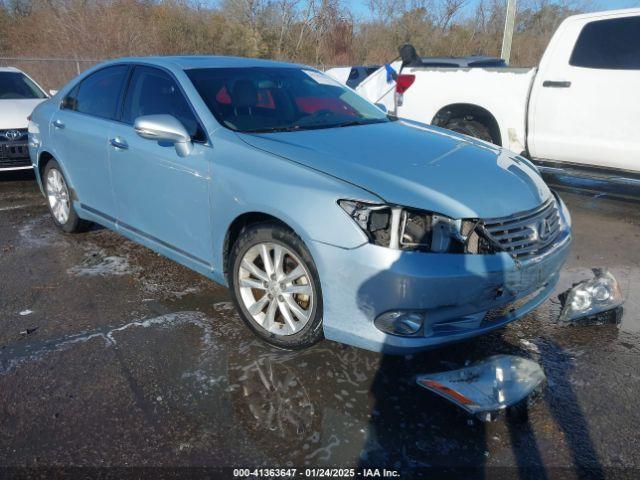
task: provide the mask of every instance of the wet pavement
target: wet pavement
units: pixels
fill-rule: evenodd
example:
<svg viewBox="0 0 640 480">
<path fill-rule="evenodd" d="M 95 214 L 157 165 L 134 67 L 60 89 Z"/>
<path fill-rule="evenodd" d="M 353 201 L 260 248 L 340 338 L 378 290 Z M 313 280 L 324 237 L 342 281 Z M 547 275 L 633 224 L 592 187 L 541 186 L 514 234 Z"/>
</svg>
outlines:
<svg viewBox="0 0 640 480">
<path fill-rule="evenodd" d="M 499 331 L 467 342 L 410 357 L 388 357 L 327 341 L 303 352 L 284 352 L 265 345 L 246 329 L 230 304 L 228 290 L 103 228 L 68 236 L 56 230 L 31 176 L 5 174 L 0 182 L 0 466 L 288 466 L 387 467 L 401 470 L 407 479 L 415 467 L 473 467 L 474 476 L 504 474 L 536 477 L 631 476 L 640 468 L 640 419 L 637 402 L 640 380 L 640 204 L 562 192 L 573 216 L 575 244 L 555 295 L 533 313 Z M 495 354 L 521 355 L 541 363 L 549 383 L 524 423 L 506 416 L 493 423 L 478 422 L 451 404 L 414 384 L 415 374 L 453 369 Z M 560 308 L 557 293 L 590 276 L 592 267 L 606 267 L 617 277 L 626 299 L 622 325 L 566 326 L 555 324 Z"/>
</svg>

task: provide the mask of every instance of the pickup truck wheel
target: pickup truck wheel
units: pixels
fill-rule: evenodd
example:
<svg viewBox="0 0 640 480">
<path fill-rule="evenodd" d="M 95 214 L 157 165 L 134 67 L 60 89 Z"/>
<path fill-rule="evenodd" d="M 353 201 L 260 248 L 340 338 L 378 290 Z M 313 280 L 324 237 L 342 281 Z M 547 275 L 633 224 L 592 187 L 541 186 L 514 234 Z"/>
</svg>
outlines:
<svg viewBox="0 0 640 480">
<path fill-rule="evenodd" d="M 322 295 L 317 270 L 309 252 L 300 238 L 291 231 L 276 223 L 262 223 L 248 227 L 243 231 L 233 247 L 229 260 L 230 270 L 229 281 L 235 304 L 241 317 L 251 330 L 269 343 L 281 348 L 298 349 L 309 347 L 323 338 L 322 325 Z"/>
<path fill-rule="evenodd" d="M 42 181 L 49 210 L 57 227 L 68 233 L 72 233 L 86 231 L 92 223 L 79 218 L 74 208 L 67 182 L 58 163 L 54 160 L 50 160 L 45 167 Z"/>
<path fill-rule="evenodd" d="M 476 120 L 471 120 L 464 118 L 452 118 L 444 126 L 444 128 L 476 138 L 492 143 L 496 143 L 496 140 L 492 138 L 489 128 L 482 123 Z"/>
</svg>

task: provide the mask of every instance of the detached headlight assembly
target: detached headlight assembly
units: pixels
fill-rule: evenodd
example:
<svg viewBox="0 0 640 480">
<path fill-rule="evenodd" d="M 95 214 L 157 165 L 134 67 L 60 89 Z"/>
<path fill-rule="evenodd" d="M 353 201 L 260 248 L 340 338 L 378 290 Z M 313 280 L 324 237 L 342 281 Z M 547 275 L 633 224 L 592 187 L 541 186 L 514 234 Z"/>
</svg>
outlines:
<svg viewBox="0 0 640 480">
<path fill-rule="evenodd" d="M 350 200 L 339 200 L 339 205 L 360 227 L 367 235 L 373 244 L 394 249 L 422 251 L 438 253 L 484 253 L 483 248 L 488 253 L 491 247 L 476 231 L 479 222 L 471 220 L 457 220 L 436 213 L 403 207 L 380 204 L 371 204 Z"/>
</svg>

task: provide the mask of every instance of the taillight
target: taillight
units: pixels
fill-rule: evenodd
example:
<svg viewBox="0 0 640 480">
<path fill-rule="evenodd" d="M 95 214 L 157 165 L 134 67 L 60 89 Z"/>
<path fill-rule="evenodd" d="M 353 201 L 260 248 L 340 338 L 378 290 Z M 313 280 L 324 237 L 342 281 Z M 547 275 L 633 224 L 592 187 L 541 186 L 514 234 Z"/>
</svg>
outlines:
<svg viewBox="0 0 640 480">
<path fill-rule="evenodd" d="M 400 94 L 404 94 L 415 81 L 415 75 L 406 74 L 398 75 L 396 82 L 396 92 Z"/>
</svg>

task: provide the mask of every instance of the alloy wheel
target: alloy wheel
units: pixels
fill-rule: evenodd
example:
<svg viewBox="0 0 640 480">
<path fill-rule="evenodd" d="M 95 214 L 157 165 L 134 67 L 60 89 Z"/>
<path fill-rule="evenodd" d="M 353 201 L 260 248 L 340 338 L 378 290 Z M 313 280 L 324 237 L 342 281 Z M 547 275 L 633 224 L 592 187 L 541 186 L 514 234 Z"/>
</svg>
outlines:
<svg viewBox="0 0 640 480">
<path fill-rule="evenodd" d="M 70 202 L 68 189 L 65 181 L 60 171 L 52 167 L 48 172 L 46 180 L 46 190 L 48 202 L 52 212 L 57 222 L 62 225 L 66 224 L 69 218 L 70 208 Z"/>
<path fill-rule="evenodd" d="M 241 300 L 253 321 L 261 328 L 271 333 L 281 336 L 293 335 L 303 329 L 310 319 L 314 310 L 316 298 L 309 270 L 301 259 L 287 247 L 278 243 L 264 242 L 252 246 L 244 255 L 240 264 L 238 275 L 238 284 Z"/>
</svg>

